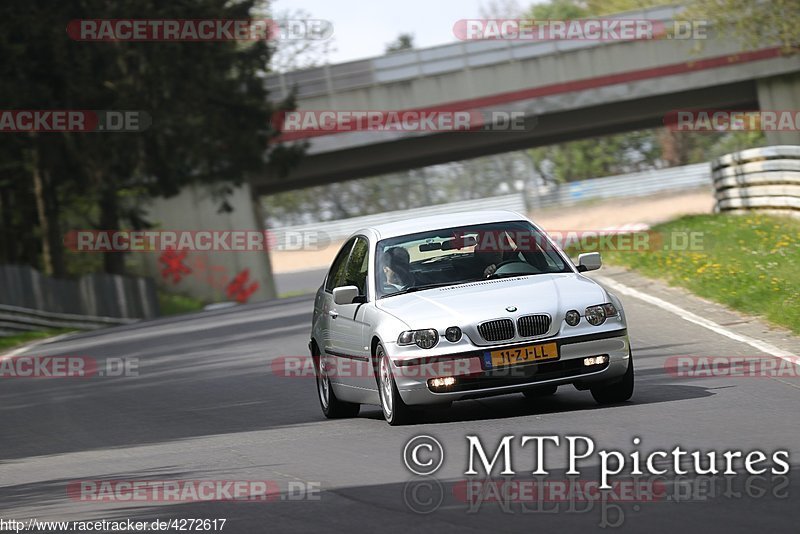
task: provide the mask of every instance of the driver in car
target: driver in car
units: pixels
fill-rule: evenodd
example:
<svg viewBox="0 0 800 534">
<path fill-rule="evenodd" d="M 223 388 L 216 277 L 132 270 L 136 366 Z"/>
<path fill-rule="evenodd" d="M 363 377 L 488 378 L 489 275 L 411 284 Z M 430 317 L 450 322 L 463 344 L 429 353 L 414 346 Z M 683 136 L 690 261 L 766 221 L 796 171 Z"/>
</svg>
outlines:
<svg viewBox="0 0 800 534">
<path fill-rule="evenodd" d="M 481 259 L 484 263 L 488 263 L 484 269 L 483 273 L 484 277 L 489 277 L 496 271 L 498 266 L 503 260 L 503 252 L 499 250 L 491 250 L 489 251 L 478 251 L 482 255 Z"/>
<path fill-rule="evenodd" d="M 395 287 L 398 291 L 405 289 L 413 284 L 413 276 L 410 270 L 410 259 L 409 252 L 403 247 L 393 247 L 384 252 L 382 259 L 385 285 Z"/>
<path fill-rule="evenodd" d="M 506 255 L 506 251 L 512 251 L 512 246 L 509 239 L 506 235 L 501 235 L 496 243 L 489 244 L 484 242 L 478 244 L 474 250 L 475 256 L 481 263 L 484 267 L 483 272 L 483 277 L 488 277 L 495 273 L 499 265 L 503 263 Z"/>
</svg>

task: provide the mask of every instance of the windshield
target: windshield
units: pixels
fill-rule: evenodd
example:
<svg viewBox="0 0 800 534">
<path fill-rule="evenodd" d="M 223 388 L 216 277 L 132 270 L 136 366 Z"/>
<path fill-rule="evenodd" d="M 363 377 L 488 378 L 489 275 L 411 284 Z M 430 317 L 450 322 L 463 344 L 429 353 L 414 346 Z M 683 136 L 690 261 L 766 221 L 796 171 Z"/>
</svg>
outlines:
<svg viewBox="0 0 800 534">
<path fill-rule="evenodd" d="M 382 240 L 377 243 L 375 273 L 378 298 L 432 288 L 494 278 L 532 275 L 546 273 L 572 272 L 571 268 L 557 251 L 550 245 L 545 236 L 527 221 L 508 221 L 496 223 L 449 228 L 413 234 Z"/>
</svg>

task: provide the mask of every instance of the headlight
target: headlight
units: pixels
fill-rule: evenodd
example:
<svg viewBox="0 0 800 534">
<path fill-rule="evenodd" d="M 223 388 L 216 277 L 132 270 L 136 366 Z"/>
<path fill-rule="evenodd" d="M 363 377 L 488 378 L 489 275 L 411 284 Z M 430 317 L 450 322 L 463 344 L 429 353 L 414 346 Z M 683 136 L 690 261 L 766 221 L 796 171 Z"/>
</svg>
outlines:
<svg viewBox="0 0 800 534">
<path fill-rule="evenodd" d="M 587 307 L 585 311 L 585 316 L 588 322 L 594 326 L 598 326 L 604 323 L 607 317 L 617 316 L 618 312 L 613 304 L 609 303 Z"/>
<path fill-rule="evenodd" d="M 576 326 L 580 321 L 580 315 L 578 311 L 574 310 L 569 310 L 565 315 L 565 319 L 566 323 L 570 326 Z"/>
<path fill-rule="evenodd" d="M 425 349 L 433 348 L 438 343 L 438 332 L 434 329 L 423 329 L 419 330 L 403 331 L 398 338 L 398 345 L 408 345 L 415 344 L 419 347 Z"/>
</svg>

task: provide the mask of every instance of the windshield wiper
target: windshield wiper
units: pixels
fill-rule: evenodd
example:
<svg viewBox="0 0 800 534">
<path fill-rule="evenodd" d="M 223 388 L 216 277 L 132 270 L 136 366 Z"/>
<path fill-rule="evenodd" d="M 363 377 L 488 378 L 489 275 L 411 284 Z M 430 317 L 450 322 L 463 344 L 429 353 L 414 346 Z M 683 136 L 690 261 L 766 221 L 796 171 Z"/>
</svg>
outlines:
<svg viewBox="0 0 800 534">
<path fill-rule="evenodd" d="M 389 294 L 384 296 L 391 296 L 409 293 L 424 290 L 460 284 L 466 282 L 443 282 L 439 283 L 435 283 L 413 286 L 403 290 Z"/>
<path fill-rule="evenodd" d="M 483 280 L 486 280 L 515 277 L 528 276 L 538 274 L 543 274 L 541 273 L 510 273 L 494 274 L 494 273 Z"/>
</svg>

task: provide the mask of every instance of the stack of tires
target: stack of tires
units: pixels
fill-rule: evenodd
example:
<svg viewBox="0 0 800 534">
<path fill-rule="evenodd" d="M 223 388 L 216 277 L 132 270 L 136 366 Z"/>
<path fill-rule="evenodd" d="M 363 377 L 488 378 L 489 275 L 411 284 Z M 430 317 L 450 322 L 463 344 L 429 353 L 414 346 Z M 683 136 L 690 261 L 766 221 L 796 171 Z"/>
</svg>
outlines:
<svg viewBox="0 0 800 534">
<path fill-rule="evenodd" d="M 712 177 L 715 189 L 716 211 L 730 213 L 757 211 L 767 213 L 800 217 L 800 146 L 790 145 L 782 145 L 745 150 L 724 156 L 712 161 Z"/>
</svg>

